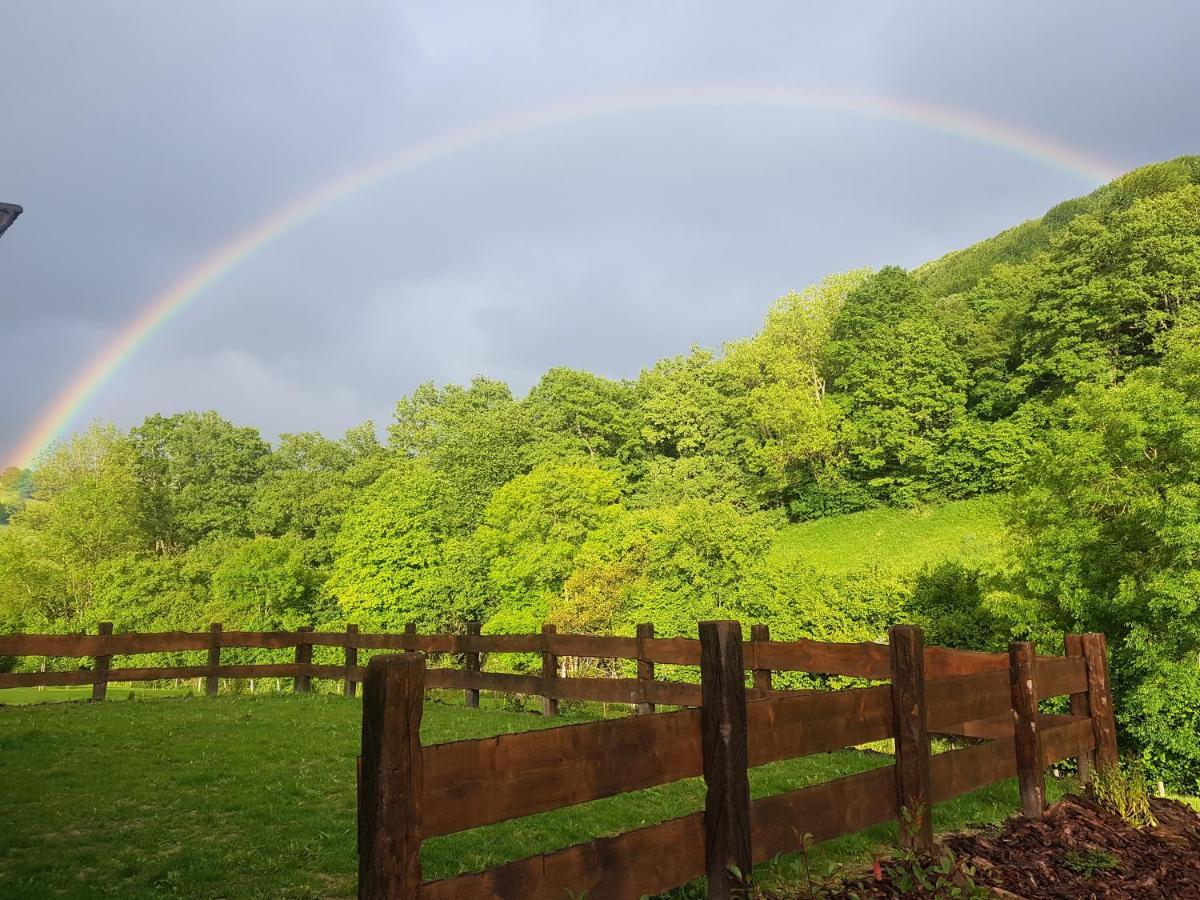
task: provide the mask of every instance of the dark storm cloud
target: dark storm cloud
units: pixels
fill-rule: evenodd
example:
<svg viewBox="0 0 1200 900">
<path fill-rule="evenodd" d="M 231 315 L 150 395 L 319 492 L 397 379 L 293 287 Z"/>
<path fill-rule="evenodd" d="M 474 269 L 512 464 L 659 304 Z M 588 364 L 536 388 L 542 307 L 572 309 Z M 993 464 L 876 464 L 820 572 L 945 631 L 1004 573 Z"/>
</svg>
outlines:
<svg viewBox="0 0 1200 900">
<path fill-rule="evenodd" d="M 796 4 L 582 4 L 71 3 L 9 2 L 0 14 L 7 55 L 1 89 L 0 198 L 23 203 L 29 211 L 0 243 L 1 457 L 79 369 L 139 311 L 234 234 L 339 173 L 434 134 L 505 113 L 576 97 L 697 82 L 754 81 L 837 87 L 950 105 L 1049 135 L 1125 166 L 1197 150 L 1200 129 L 1192 113 L 1200 70 L 1189 45 L 1200 17 L 1183 4 L 1138 5 L 1136 24 L 1124 4 L 863 4 L 805 9 Z M 488 373 L 524 390 L 550 365 L 572 365 L 626 378 L 661 356 L 750 334 L 773 298 L 836 270 L 895 262 L 909 266 L 1009 226 L 1091 186 L 1086 179 L 990 146 L 902 123 L 798 109 L 716 107 L 614 114 L 521 134 L 436 160 L 336 205 L 235 268 L 144 346 L 80 414 L 131 424 L 150 412 L 213 407 L 269 433 L 318 428 L 332 433 L 369 416 L 385 422 L 397 397 L 423 380 L 460 381 Z"/>
</svg>

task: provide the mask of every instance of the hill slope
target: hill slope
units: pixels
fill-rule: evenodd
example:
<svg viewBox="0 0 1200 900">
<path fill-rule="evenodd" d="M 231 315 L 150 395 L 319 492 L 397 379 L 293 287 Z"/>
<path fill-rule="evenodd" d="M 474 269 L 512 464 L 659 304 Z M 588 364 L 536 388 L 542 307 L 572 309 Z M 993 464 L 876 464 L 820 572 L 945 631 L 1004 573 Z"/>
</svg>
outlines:
<svg viewBox="0 0 1200 900">
<path fill-rule="evenodd" d="M 791 562 L 802 562 L 820 572 L 838 574 L 867 570 L 898 576 L 913 572 L 925 565 L 947 560 L 970 561 L 974 566 L 997 558 L 1003 549 L 1005 536 L 1000 499 L 983 497 L 919 509 L 879 508 L 856 513 L 825 518 L 786 527 L 779 533 L 771 552 L 772 562 L 781 565 Z"/>
<path fill-rule="evenodd" d="M 1172 160 L 1148 165 L 1127 173 L 1086 195 L 1061 202 L 1037 219 L 1032 219 L 968 247 L 951 252 L 940 258 L 926 263 L 913 270 L 916 277 L 937 297 L 969 290 L 997 264 L 1026 262 L 1050 247 L 1053 238 L 1074 219 L 1080 215 L 1091 214 L 1103 218 L 1111 211 L 1126 208 L 1136 199 L 1179 189 L 1189 183 L 1200 183 L 1200 156 L 1182 156 Z"/>
</svg>

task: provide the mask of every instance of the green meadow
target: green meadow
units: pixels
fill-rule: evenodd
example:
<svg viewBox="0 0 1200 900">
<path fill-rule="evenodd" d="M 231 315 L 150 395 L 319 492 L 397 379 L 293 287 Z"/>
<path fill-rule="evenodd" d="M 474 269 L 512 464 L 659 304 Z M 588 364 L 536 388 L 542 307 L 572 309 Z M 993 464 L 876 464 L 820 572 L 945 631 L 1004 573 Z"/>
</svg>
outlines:
<svg viewBox="0 0 1200 900">
<path fill-rule="evenodd" d="M 817 572 L 833 575 L 869 570 L 888 575 L 906 575 L 930 564 L 948 560 L 979 565 L 996 558 L 1003 550 L 1005 538 L 1001 497 L 982 497 L 910 509 L 885 507 L 791 525 L 780 530 L 771 551 L 771 561 L 777 564 L 792 561 L 804 563 Z"/>
</svg>

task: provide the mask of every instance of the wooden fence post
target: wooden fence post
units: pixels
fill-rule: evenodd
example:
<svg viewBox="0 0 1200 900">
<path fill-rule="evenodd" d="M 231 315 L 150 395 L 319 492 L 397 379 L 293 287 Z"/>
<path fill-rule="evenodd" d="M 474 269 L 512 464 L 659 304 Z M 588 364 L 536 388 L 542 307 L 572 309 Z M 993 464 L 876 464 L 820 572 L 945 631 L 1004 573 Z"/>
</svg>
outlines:
<svg viewBox="0 0 1200 900">
<path fill-rule="evenodd" d="M 1105 635 L 1101 633 L 1087 633 L 1082 636 L 1083 651 L 1087 670 L 1089 707 L 1096 740 L 1096 762 L 1098 766 L 1116 765 L 1118 760 L 1115 717 L 1109 681 Z"/>
<path fill-rule="evenodd" d="M 218 695 L 219 685 L 218 671 L 220 663 L 222 623 L 210 623 L 211 643 L 208 653 L 208 665 L 209 673 L 206 678 L 206 695 L 211 697 Z"/>
<path fill-rule="evenodd" d="M 707 787 L 704 813 L 706 869 L 709 900 L 724 900 L 736 896 L 747 896 L 752 866 L 746 701 L 740 624 L 736 620 L 699 623 L 702 702 L 701 709 L 701 730 L 704 779 Z"/>
<path fill-rule="evenodd" d="M 312 644 L 303 641 L 303 634 L 313 630 L 312 626 L 303 626 L 297 629 L 298 635 L 298 641 L 296 646 L 295 661 L 297 665 L 310 665 L 312 660 Z M 294 692 L 299 693 L 307 693 L 311 691 L 311 676 L 307 674 L 298 674 L 294 680 Z"/>
<path fill-rule="evenodd" d="M 362 900 L 418 900 L 422 878 L 420 858 L 423 779 L 423 757 L 419 733 L 424 701 L 425 659 L 419 652 L 373 657 L 367 668 L 363 696 L 362 736 L 358 804 L 359 876 L 358 897 Z"/>
<path fill-rule="evenodd" d="M 753 687 L 760 690 L 772 690 L 772 670 L 756 667 L 753 671 Z M 762 642 L 770 642 L 769 626 L 765 624 L 753 624 L 751 628 L 751 640 L 756 644 Z M 755 647 L 755 660 L 757 664 L 757 647 Z"/>
<path fill-rule="evenodd" d="M 554 682 L 558 679 L 558 657 L 547 649 L 543 649 L 542 656 L 542 676 L 546 683 L 546 693 L 543 697 L 542 704 L 543 715 L 550 716 L 557 716 L 559 711 L 558 699 L 552 695 L 557 693 Z M 547 624 L 542 626 L 543 648 L 549 647 L 544 636 L 556 634 L 556 626 Z"/>
<path fill-rule="evenodd" d="M 924 651 L 922 630 L 916 626 L 896 625 L 889 630 L 889 651 L 895 744 L 896 782 L 900 815 L 900 844 L 907 849 L 928 851 L 932 849 L 931 780 L 930 747 L 927 726 L 924 680 Z"/>
<path fill-rule="evenodd" d="M 466 649 L 464 653 L 464 669 L 469 673 L 478 673 L 480 669 L 480 655 L 478 651 Z M 480 693 L 478 689 L 469 688 L 464 691 L 464 700 L 466 708 L 475 709 L 479 708 L 479 701 Z M 468 642 L 481 634 L 481 622 L 466 622 L 465 633 Z"/>
<path fill-rule="evenodd" d="M 655 704 L 646 700 L 648 684 L 654 680 L 655 674 L 655 664 L 645 658 L 644 640 L 653 639 L 655 634 L 655 627 L 653 623 L 643 623 L 636 626 L 636 633 L 638 644 L 637 676 L 639 683 L 639 694 L 642 702 L 637 703 L 635 710 L 637 715 L 653 714 L 655 710 Z"/>
<path fill-rule="evenodd" d="M 1081 784 L 1086 785 L 1090 782 L 1091 774 L 1095 764 L 1095 749 L 1079 754 L 1077 758 L 1078 771 Z M 1070 658 L 1077 658 L 1084 661 L 1084 655 L 1082 635 L 1075 633 L 1064 634 L 1064 643 L 1065 655 Z M 1088 692 L 1070 694 L 1070 714 L 1074 716 L 1091 717 Z"/>
<path fill-rule="evenodd" d="M 1014 720 L 1016 757 L 1023 815 L 1030 818 L 1040 818 L 1045 811 L 1045 783 L 1038 716 L 1038 693 L 1036 675 L 1036 651 L 1032 642 L 1012 642 L 1009 647 L 1011 698 Z"/>
<path fill-rule="evenodd" d="M 95 678 L 92 688 L 92 701 L 103 701 L 106 697 L 108 677 L 111 661 L 111 654 L 99 654 L 94 657 L 94 670 Z M 110 636 L 113 632 L 113 622 L 99 622 L 98 627 L 98 636 Z"/>
<path fill-rule="evenodd" d="M 347 624 L 346 629 L 348 641 L 345 648 L 344 663 L 346 669 L 344 685 L 344 697 L 355 698 L 357 685 L 353 678 L 351 669 L 358 666 L 358 652 L 357 647 L 350 645 L 354 638 L 359 632 L 358 624 Z"/>
</svg>

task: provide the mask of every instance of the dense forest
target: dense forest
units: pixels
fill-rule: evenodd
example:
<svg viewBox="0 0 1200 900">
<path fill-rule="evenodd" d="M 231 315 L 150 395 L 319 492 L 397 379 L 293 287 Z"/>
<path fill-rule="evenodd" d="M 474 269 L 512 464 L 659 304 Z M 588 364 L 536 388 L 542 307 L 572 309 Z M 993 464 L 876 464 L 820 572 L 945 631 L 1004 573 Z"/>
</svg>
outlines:
<svg viewBox="0 0 1200 900">
<path fill-rule="evenodd" d="M 82 630 L 109 619 L 121 630 L 323 626 L 454 628 L 478 618 L 489 632 L 529 631 L 547 620 L 565 630 L 632 633 L 634 623 L 652 621 L 661 634 L 693 634 L 696 620 L 721 616 L 769 623 L 778 638 L 879 639 L 894 620 L 919 621 L 934 643 L 992 649 L 1026 637 L 1057 653 L 1065 630 L 1100 630 L 1109 635 L 1123 736 L 1162 779 L 1195 794 L 1200 780 L 1200 156 L 1141 168 L 1005 233 L 909 272 L 897 268 L 841 273 L 775 302 L 754 337 L 660 361 L 627 382 L 564 368 L 549 370 L 523 398 L 487 377 L 463 386 L 425 384 L 399 401 L 385 441 L 369 422 L 334 440 L 314 433 L 284 434 L 275 445 L 212 412 L 152 416 L 128 431 L 98 423 L 51 448 L 30 471 L 8 470 L 0 483 L 0 630 Z M 932 564 L 903 582 L 870 572 L 833 576 L 771 555 L 774 537 L 793 523 L 882 506 L 928 506 L 979 495 L 998 495 L 1008 523 L 1003 559 Z"/>
</svg>

